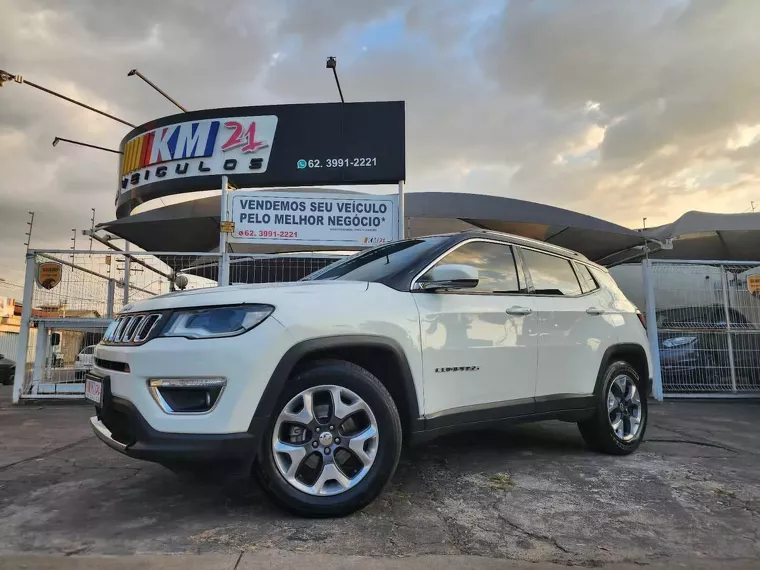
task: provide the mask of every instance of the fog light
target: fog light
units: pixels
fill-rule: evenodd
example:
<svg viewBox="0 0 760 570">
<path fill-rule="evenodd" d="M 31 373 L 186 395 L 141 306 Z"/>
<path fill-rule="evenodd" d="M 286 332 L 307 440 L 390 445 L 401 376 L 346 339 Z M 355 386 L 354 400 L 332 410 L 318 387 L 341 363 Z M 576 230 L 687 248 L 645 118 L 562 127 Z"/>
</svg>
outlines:
<svg viewBox="0 0 760 570">
<path fill-rule="evenodd" d="M 164 412 L 171 414 L 181 414 L 206 413 L 212 410 L 218 401 L 226 385 L 226 380 L 222 378 L 175 378 L 171 379 L 152 379 L 148 381 L 149 389 L 155 401 Z"/>
</svg>

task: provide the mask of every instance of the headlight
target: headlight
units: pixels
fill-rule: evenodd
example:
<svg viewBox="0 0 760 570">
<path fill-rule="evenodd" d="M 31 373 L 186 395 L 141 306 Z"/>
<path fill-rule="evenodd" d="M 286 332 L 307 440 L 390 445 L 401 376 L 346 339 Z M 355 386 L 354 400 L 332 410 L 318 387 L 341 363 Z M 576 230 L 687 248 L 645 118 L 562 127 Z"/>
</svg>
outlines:
<svg viewBox="0 0 760 570">
<path fill-rule="evenodd" d="M 274 307 L 267 305 L 244 305 L 201 309 L 174 312 L 159 336 L 164 337 L 183 337 L 191 339 L 227 337 L 241 334 L 255 327 L 267 318 L 273 312 Z"/>
<path fill-rule="evenodd" d="M 678 337 L 674 338 L 663 340 L 663 346 L 667 348 L 674 348 L 687 345 L 693 343 L 697 341 L 697 337 Z"/>
</svg>

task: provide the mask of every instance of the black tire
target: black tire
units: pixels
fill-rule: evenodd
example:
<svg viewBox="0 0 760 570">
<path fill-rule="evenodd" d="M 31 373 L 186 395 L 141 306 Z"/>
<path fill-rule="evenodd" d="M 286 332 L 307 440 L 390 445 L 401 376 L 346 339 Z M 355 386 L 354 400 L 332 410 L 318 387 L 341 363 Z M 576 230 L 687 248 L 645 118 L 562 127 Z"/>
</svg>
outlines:
<svg viewBox="0 0 760 570">
<path fill-rule="evenodd" d="M 585 442 L 592 450 L 615 455 L 627 455 L 637 449 L 643 439 L 646 429 L 648 418 L 648 411 L 646 393 L 646 387 L 633 367 L 623 361 L 616 361 L 609 365 L 604 375 L 599 392 L 595 394 L 596 410 L 595 414 L 592 418 L 578 423 L 578 427 Z M 625 375 L 634 383 L 640 395 L 641 417 L 641 423 L 635 437 L 625 442 L 617 436 L 611 425 L 607 408 L 607 399 L 611 384 L 619 375 Z"/>
<path fill-rule="evenodd" d="M 15 367 L 13 367 L 8 370 L 7 374 L 3 378 L 3 385 L 12 385 L 14 382 L 15 371 Z"/>
<path fill-rule="evenodd" d="M 316 362 L 288 381 L 285 389 L 271 415 L 270 423 L 263 437 L 254 471 L 262 487 L 275 502 L 285 509 L 295 514 L 310 517 L 338 517 L 350 514 L 365 507 L 377 497 L 391 480 L 399 460 L 402 444 L 402 428 L 397 408 L 390 394 L 380 381 L 366 370 L 352 363 L 338 360 Z M 275 463 L 272 448 L 273 429 L 280 413 L 290 400 L 306 389 L 323 385 L 335 385 L 350 390 L 366 402 L 376 419 L 378 432 L 378 446 L 374 462 L 364 478 L 353 487 L 336 495 L 326 496 L 311 495 L 294 487 L 282 476 Z"/>
</svg>

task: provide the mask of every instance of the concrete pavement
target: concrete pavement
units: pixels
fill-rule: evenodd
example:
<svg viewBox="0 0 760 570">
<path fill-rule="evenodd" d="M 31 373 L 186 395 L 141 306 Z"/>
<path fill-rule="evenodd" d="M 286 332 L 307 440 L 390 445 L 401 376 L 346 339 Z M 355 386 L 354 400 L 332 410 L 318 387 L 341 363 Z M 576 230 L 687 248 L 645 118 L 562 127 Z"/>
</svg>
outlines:
<svg viewBox="0 0 760 570">
<path fill-rule="evenodd" d="M 278 551 L 274 550 L 257 553 L 243 553 L 236 555 L 206 554 L 202 555 L 153 555 L 112 557 L 94 556 L 16 556 L 0 557 L 0 570 L 258 570 L 264 568 L 271 570 L 291 570 L 295 568 L 327 568 L 331 570 L 352 570 L 358 568 L 365 570 L 555 570 L 586 568 L 590 567 L 542 562 L 528 562 L 472 556 L 453 555 L 449 556 L 381 557 L 344 556 Z M 684 559 L 677 561 L 657 562 L 650 564 L 620 562 L 590 566 L 596 569 L 605 570 L 670 570 L 677 568 L 696 570 L 757 570 L 757 560 Z"/>
<path fill-rule="evenodd" d="M 162 467 L 125 458 L 104 446 L 91 435 L 86 421 L 93 409 L 83 405 L 9 405 L 9 392 L 0 392 L 0 556 L 0 569 L 36 564 L 27 568 L 94 568 L 99 555 L 116 555 L 98 568 L 151 568 L 149 558 L 132 559 L 131 555 L 159 554 L 194 555 L 184 564 L 223 564 L 258 564 L 262 555 L 273 557 L 270 567 L 293 567 L 302 555 L 331 557 L 333 567 L 352 560 L 366 568 L 481 568 L 552 567 L 508 565 L 533 562 L 581 565 L 662 564 L 663 568 L 684 562 L 689 567 L 759 567 L 760 541 L 760 404 L 753 402 L 675 402 L 652 406 L 647 440 L 635 455 L 620 458 L 594 454 L 585 449 L 574 425 L 555 422 L 522 426 L 504 431 L 466 434 L 443 439 L 405 453 L 392 484 L 379 500 L 359 514 L 336 520 L 306 520 L 289 516 L 270 504 L 255 485 L 205 483 L 189 478 L 179 478 Z M 50 554 L 55 558 L 18 559 L 25 554 Z"/>
</svg>

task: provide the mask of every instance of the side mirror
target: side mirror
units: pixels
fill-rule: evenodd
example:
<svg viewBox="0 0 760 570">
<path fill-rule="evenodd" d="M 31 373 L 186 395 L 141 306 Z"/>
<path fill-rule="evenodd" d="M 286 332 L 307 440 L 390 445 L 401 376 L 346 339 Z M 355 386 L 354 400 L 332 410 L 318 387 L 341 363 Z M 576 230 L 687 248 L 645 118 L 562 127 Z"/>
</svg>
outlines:
<svg viewBox="0 0 760 570">
<path fill-rule="evenodd" d="M 417 283 L 416 288 L 420 290 L 431 291 L 442 289 L 446 290 L 469 289 L 476 287 L 479 282 L 479 277 L 478 270 L 472 266 L 460 264 L 445 264 L 433 268 L 424 275 Z"/>
</svg>

